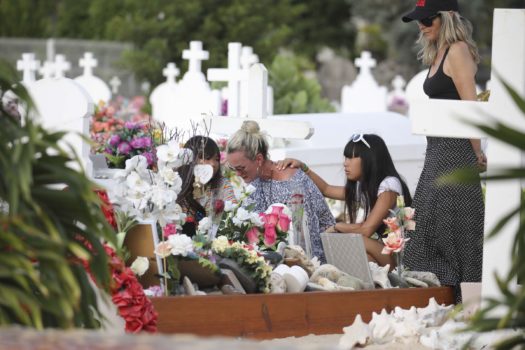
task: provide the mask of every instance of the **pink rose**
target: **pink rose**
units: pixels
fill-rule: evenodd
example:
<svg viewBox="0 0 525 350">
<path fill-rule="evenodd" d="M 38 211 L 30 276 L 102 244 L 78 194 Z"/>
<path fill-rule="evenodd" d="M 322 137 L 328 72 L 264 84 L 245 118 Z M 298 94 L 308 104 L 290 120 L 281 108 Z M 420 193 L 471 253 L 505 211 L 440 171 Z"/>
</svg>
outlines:
<svg viewBox="0 0 525 350">
<path fill-rule="evenodd" d="M 265 224 L 273 225 L 273 226 L 277 225 L 277 224 L 279 220 L 279 215 L 274 213 L 269 213 L 271 214 L 265 214 L 265 216 L 263 217 Z"/>
<path fill-rule="evenodd" d="M 411 231 L 415 230 L 416 224 L 414 220 L 407 220 L 404 225 L 405 229 Z"/>
<path fill-rule="evenodd" d="M 402 238 L 400 231 L 395 231 L 397 232 L 390 232 L 387 237 L 382 239 L 385 245 L 382 251 L 382 254 L 386 254 L 389 255 L 393 252 L 400 252 L 403 248 L 405 244 L 405 242 L 409 240 L 407 239 Z"/>
<path fill-rule="evenodd" d="M 177 228 L 175 224 L 167 224 L 163 229 L 163 234 L 165 238 L 168 238 L 170 235 L 177 234 Z"/>
<path fill-rule="evenodd" d="M 256 228 L 258 227 L 251 227 L 245 234 L 246 238 L 250 244 L 257 243 L 259 240 L 259 230 Z"/>
<path fill-rule="evenodd" d="M 399 229 L 399 225 L 397 221 L 397 218 L 393 217 L 390 217 L 383 220 L 383 221 L 388 227 L 391 231 L 395 231 Z"/>
<path fill-rule="evenodd" d="M 272 246 L 275 244 L 277 236 L 276 233 L 275 229 L 275 225 L 267 224 L 265 225 L 264 238 L 264 244 L 268 247 Z"/>
<path fill-rule="evenodd" d="M 284 208 L 285 207 L 279 206 L 272 206 L 272 210 L 271 214 L 275 214 L 279 216 L 281 215 Z"/>
<path fill-rule="evenodd" d="M 287 215 L 282 214 L 279 218 L 279 220 L 277 226 L 278 229 L 283 232 L 287 232 L 289 229 L 290 224 L 291 220 Z"/>
<path fill-rule="evenodd" d="M 406 207 L 403 209 L 404 219 L 405 220 L 412 220 L 414 216 L 415 212 L 415 209 L 410 207 Z"/>
</svg>

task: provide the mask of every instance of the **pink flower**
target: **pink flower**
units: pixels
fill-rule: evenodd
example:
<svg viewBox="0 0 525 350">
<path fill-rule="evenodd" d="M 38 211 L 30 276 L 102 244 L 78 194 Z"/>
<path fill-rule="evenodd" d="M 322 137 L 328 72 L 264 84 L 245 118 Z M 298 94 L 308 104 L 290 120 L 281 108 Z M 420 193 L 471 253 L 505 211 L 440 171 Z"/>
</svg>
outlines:
<svg viewBox="0 0 525 350">
<path fill-rule="evenodd" d="M 397 221 L 397 218 L 393 217 L 390 217 L 383 220 L 383 221 L 388 227 L 391 231 L 395 231 L 399 229 L 399 225 Z"/>
<path fill-rule="evenodd" d="M 154 251 L 155 254 L 162 258 L 164 258 L 170 255 L 171 255 L 172 245 L 166 241 L 158 244 Z"/>
<path fill-rule="evenodd" d="M 283 232 L 287 232 L 289 229 L 290 224 L 291 220 L 287 215 L 282 214 L 279 218 L 279 220 L 277 226 L 278 229 Z"/>
<path fill-rule="evenodd" d="M 245 234 L 246 238 L 250 244 L 257 243 L 259 240 L 259 233 L 260 233 L 257 227 L 251 227 Z"/>
<path fill-rule="evenodd" d="M 177 234 L 177 228 L 175 224 L 167 224 L 163 229 L 163 236 L 166 238 L 168 238 L 170 235 Z"/>
<path fill-rule="evenodd" d="M 410 207 L 406 207 L 403 209 L 404 219 L 405 220 L 412 220 L 414 216 L 415 212 L 415 209 Z"/>
<path fill-rule="evenodd" d="M 269 247 L 275 244 L 277 236 L 275 228 L 275 225 L 267 224 L 263 227 L 265 228 L 264 235 L 264 244 Z"/>
<path fill-rule="evenodd" d="M 276 226 L 279 220 L 279 218 L 278 214 L 272 213 L 268 214 L 265 214 L 263 217 L 264 222 L 266 227 L 266 224 Z"/>
<path fill-rule="evenodd" d="M 123 142 L 118 145 L 118 152 L 121 154 L 127 155 L 131 150 L 131 146 L 126 142 Z"/>
<path fill-rule="evenodd" d="M 390 232 L 387 237 L 382 239 L 385 245 L 382 251 L 382 254 L 390 255 L 393 251 L 397 253 L 401 251 L 404 248 L 405 242 L 409 240 L 410 239 L 406 239 L 401 236 L 401 231 L 396 231 L 394 232 Z"/>
<path fill-rule="evenodd" d="M 282 210 L 283 212 L 284 207 L 275 205 L 276 206 L 272 206 L 272 210 L 271 214 L 282 215 Z"/>
<path fill-rule="evenodd" d="M 416 224 L 414 220 L 407 220 L 404 225 L 404 228 L 407 230 L 411 231 L 415 230 Z"/>
</svg>

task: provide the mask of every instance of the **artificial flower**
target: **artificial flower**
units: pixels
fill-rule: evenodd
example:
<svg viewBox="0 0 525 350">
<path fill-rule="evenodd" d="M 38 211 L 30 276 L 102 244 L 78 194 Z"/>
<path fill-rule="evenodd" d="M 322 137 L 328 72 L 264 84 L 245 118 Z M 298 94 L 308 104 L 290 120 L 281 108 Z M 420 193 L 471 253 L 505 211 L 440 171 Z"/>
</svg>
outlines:
<svg viewBox="0 0 525 350">
<path fill-rule="evenodd" d="M 130 267 L 134 274 L 140 276 L 141 276 L 148 270 L 149 266 L 149 262 L 148 258 L 140 256 L 135 259 L 135 260 L 131 265 Z"/>
<path fill-rule="evenodd" d="M 172 246 L 171 254 L 176 256 L 180 255 L 181 256 L 186 256 L 194 251 L 192 239 L 188 236 L 184 234 L 175 234 L 177 235 L 172 235 L 168 237 L 168 243 Z"/>
</svg>

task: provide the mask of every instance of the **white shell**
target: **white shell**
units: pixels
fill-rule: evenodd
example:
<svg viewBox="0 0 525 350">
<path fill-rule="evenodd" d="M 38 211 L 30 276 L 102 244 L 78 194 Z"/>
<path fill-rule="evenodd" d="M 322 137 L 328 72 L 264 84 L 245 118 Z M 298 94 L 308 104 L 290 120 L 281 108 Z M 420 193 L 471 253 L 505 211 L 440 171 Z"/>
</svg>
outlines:
<svg viewBox="0 0 525 350">
<path fill-rule="evenodd" d="M 372 276 L 374 283 L 384 289 L 391 288 L 392 288 L 392 286 L 388 278 L 388 274 L 390 266 L 389 264 L 386 265 L 382 267 L 372 262 L 369 263 L 369 264 Z"/>
<path fill-rule="evenodd" d="M 418 287 L 426 288 L 430 286 L 425 282 L 412 277 L 404 276 L 405 281 L 410 285 L 417 287 Z"/>
<path fill-rule="evenodd" d="M 283 275 L 286 282 L 287 288 L 287 292 L 292 293 L 296 293 L 303 292 L 309 280 L 307 272 L 302 268 L 300 266 L 294 265 L 287 271 Z"/>
<path fill-rule="evenodd" d="M 274 272 L 271 275 L 270 279 L 271 291 L 272 294 L 279 294 L 286 293 L 287 289 L 287 287 L 286 282 L 281 274 Z"/>
<path fill-rule="evenodd" d="M 213 176 L 213 168 L 211 165 L 207 164 L 196 164 L 194 168 L 194 176 L 203 184 L 205 184 L 209 182 Z"/>
<path fill-rule="evenodd" d="M 374 343 L 380 344 L 384 344 L 389 342 L 393 340 L 395 335 L 394 322 L 384 308 L 380 314 L 373 312 L 372 319 L 369 326 L 371 333 L 371 337 Z"/>
<path fill-rule="evenodd" d="M 429 303 L 427 307 L 423 308 L 418 308 L 417 310 L 420 321 L 425 323 L 427 326 L 432 327 L 441 326 L 445 321 L 448 315 L 454 306 L 452 305 L 447 306 L 439 305 L 433 297 L 429 299 Z"/>
<path fill-rule="evenodd" d="M 347 327 L 343 327 L 344 334 L 339 341 L 339 349 L 353 349 L 357 345 L 365 345 L 370 337 L 370 333 L 369 326 L 362 321 L 361 315 L 358 314 L 355 319 L 352 325 Z"/>
</svg>

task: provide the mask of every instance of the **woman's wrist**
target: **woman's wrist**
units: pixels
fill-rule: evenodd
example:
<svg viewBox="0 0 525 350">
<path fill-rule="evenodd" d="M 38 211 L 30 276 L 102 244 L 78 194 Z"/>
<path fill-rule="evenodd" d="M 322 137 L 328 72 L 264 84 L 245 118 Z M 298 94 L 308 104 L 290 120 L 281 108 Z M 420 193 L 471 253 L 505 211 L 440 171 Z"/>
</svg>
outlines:
<svg viewBox="0 0 525 350">
<path fill-rule="evenodd" d="M 338 233 L 339 232 L 337 228 L 337 223 L 333 225 L 333 230 Z"/>
<path fill-rule="evenodd" d="M 309 168 L 306 163 L 302 162 L 300 169 L 305 173 L 308 173 L 310 169 Z"/>
</svg>

